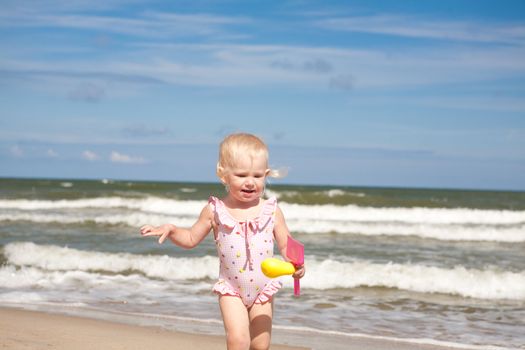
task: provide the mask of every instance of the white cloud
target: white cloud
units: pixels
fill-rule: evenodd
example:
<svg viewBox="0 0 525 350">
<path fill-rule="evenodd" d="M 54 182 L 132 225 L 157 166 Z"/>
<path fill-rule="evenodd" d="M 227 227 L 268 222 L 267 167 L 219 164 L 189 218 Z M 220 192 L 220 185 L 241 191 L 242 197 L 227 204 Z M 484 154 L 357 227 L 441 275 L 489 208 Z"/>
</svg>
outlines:
<svg viewBox="0 0 525 350">
<path fill-rule="evenodd" d="M 308 44 L 282 45 L 265 44 L 234 44 L 240 41 L 216 39 L 219 32 L 240 33 L 240 25 L 254 25 L 258 19 L 197 13 L 182 14 L 156 11 L 138 12 L 127 17 L 93 15 L 75 11 L 73 15 L 63 11 L 13 11 L 9 14 L 0 14 L 0 26 L 23 26 L 48 28 L 84 28 L 98 37 L 101 31 L 110 39 L 116 31 L 132 36 L 122 52 L 117 45 L 118 55 L 93 60 L 87 50 L 85 55 L 57 55 L 53 62 L 35 58 L 31 60 L 13 50 L 0 60 L 4 73 L 0 79 L 9 79 L 7 84 L 25 84 L 45 94 L 67 95 L 70 99 L 92 102 L 122 97 L 129 98 L 151 88 L 177 86 L 296 88 L 316 91 L 334 88 L 352 91 L 360 91 L 381 88 L 394 89 L 420 87 L 435 87 L 440 89 L 447 84 L 461 84 L 466 86 L 524 76 L 525 68 L 525 27 L 519 23 L 468 21 L 454 21 L 446 19 L 384 14 L 358 17 L 336 17 L 331 14 L 315 22 L 301 22 L 305 26 L 315 26 L 332 34 L 331 30 L 374 33 L 417 38 L 447 40 L 444 45 L 420 46 L 372 45 L 367 48 L 332 41 L 331 47 Z M 31 48 L 34 53 L 82 53 L 84 48 L 44 41 Z M 183 35 L 196 39 L 185 41 L 191 44 L 172 44 L 180 41 L 163 39 L 167 36 Z M 120 0 L 113 0 L 113 6 L 119 7 Z M 469 42 L 458 46 L 457 39 Z M 483 102 L 485 95 L 481 94 L 478 101 Z M 210 40 L 203 41 L 201 36 L 208 36 Z M 87 0 L 78 1 L 87 4 Z"/>
<path fill-rule="evenodd" d="M 416 48 L 399 50 L 375 49 L 366 50 L 349 48 L 267 45 L 160 45 L 149 47 L 150 56 L 141 62 L 129 60 L 116 63 L 110 63 L 100 67 L 101 71 L 118 73 L 124 76 L 137 75 L 169 84 L 195 86 L 236 86 L 293 85 L 313 87 L 327 86 L 330 80 L 326 75 L 301 69 L 293 70 L 285 70 L 273 67 L 272 63 L 283 61 L 299 67 L 306 61 L 320 60 L 330 63 L 330 72 L 325 72 L 333 75 L 353 76 L 357 86 L 371 86 L 378 87 L 402 85 L 428 85 L 462 81 L 466 82 L 513 76 L 525 68 L 525 64 L 522 59 L 525 49 L 512 47 L 498 48 L 467 48 L 452 50 L 437 48 Z M 174 53 L 184 51 L 189 56 L 184 58 L 158 58 L 154 52 Z M 200 61 L 191 64 L 183 61 L 194 55 L 200 57 Z"/>
<path fill-rule="evenodd" d="M 145 159 L 141 157 L 132 156 L 120 153 L 116 151 L 112 151 L 110 156 L 110 160 L 115 163 L 137 164 L 142 164 L 146 163 Z"/>
<path fill-rule="evenodd" d="M 52 9 L 56 12 L 83 11 L 95 11 L 114 10 L 121 7 L 133 4 L 139 4 L 147 1 L 141 0 L 109 0 L 103 1 L 81 0 L 26 0 L 22 1 L 16 0 L 5 0 L 2 4 L 6 12 L 10 14 L 15 13 L 41 13 Z"/>
<path fill-rule="evenodd" d="M 149 11 L 126 17 L 92 15 L 87 13 L 81 14 L 75 14 L 51 12 L 43 6 L 40 11 L 28 11 L 24 9 L 16 8 L 10 10 L 4 15 L 0 15 L 0 26 L 19 27 L 36 27 L 59 28 L 99 31 L 129 35 L 138 37 L 159 38 L 167 38 L 189 36 L 206 36 L 214 36 L 234 37 L 238 35 L 228 33 L 226 27 L 231 25 L 248 24 L 252 23 L 252 19 L 236 16 L 225 16 L 199 13 L 189 14 L 170 12 L 159 12 Z"/>
<path fill-rule="evenodd" d="M 89 150 L 87 150 L 83 152 L 82 155 L 83 158 L 89 161 L 95 161 L 99 159 L 100 157 L 95 153 Z"/>
<path fill-rule="evenodd" d="M 5 75 L 17 84 L 34 81 L 35 86 L 67 89 L 70 99 L 92 102 L 128 92 L 132 94 L 136 89 L 153 84 L 192 86 L 233 86 L 280 85 L 318 88 L 335 87 L 390 87 L 439 84 L 460 82 L 466 83 L 511 77 L 524 71 L 525 27 L 522 22 L 505 22 L 466 20 L 462 21 L 418 16 L 383 14 L 339 17 L 331 15 L 315 21 L 308 19 L 297 24 L 330 34 L 334 31 L 375 33 L 402 37 L 443 40 L 452 45 L 457 45 L 457 39 L 475 44 L 451 48 L 447 46 L 423 46 L 399 47 L 395 45 L 373 46 L 366 50 L 335 41 L 332 48 L 312 45 L 305 41 L 303 45 L 256 45 L 236 45 L 237 40 L 227 40 L 217 34 L 238 35 L 242 32 L 253 33 L 249 27 L 263 24 L 262 19 L 199 13 L 185 13 L 150 11 L 130 13 L 124 16 L 93 14 L 85 8 L 85 12 L 75 11 L 71 14 L 43 8 L 30 12 L 12 9 L 6 14 L 0 14 L 0 27 L 17 27 L 83 29 L 100 38 L 101 33 L 111 40 L 113 32 L 131 36 L 124 46 L 116 45 L 115 50 L 118 55 L 92 60 L 88 49 L 84 55 L 58 55 L 54 61 L 20 59 L 8 50 L 8 56 L 0 60 Z M 86 48 L 73 45 L 63 46 L 55 41 L 36 43 L 31 52 L 71 52 Z M 340 77 L 353 77 L 352 84 L 342 81 Z M 179 36 L 189 37 L 193 40 L 171 40 Z M 120 1 L 113 0 L 113 6 L 119 7 Z M 177 42 L 189 42 L 192 44 L 171 44 Z M 87 0 L 81 0 L 78 4 L 88 4 Z M 278 26 L 278 18 L 273 25 Z"/>
<path fill-rule="evenodd" d="M 424 18 L 411 16 L 381 14 L 379 15 L 356 17 L 338 17 L 323 19 L 315 22 L 316 25 L 326 29 L 398 36 L 405 37 L 465 41 L 495 43 L 525 44 L 525 26 L 521 23 L 492 23 L 488 26 L 487 23 L 471 21 L 456 21 Z"/>
</svg>

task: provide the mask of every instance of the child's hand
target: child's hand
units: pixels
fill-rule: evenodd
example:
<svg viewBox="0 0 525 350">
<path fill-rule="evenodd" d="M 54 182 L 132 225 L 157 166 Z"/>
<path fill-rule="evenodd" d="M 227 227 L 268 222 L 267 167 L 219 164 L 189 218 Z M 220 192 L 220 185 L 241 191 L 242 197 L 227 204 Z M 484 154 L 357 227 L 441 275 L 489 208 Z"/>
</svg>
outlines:
<svg viewBox="0 0 525 350">
<path fill-rule="evenodd" d="M 140 231 L 141 235 L 145 237 L 150 236 L 160 236 L 158 243 L 161 244 L 166 240 L 174 230 L 175 226 L 170 224 L 167 224 L 156 227 L 154 227 L 150 225 L 145 225 L 140 228 Z"/>
<path fill-rule="evenodd" d="M 296 270 L 292 276 L 292 277 L 296 279 L 300 279 L 300 278 L 304 277 L 305 273 L 305 268 L 304 264 L 299 266 L 298 267 L 297 265 Z"/>
</svg>

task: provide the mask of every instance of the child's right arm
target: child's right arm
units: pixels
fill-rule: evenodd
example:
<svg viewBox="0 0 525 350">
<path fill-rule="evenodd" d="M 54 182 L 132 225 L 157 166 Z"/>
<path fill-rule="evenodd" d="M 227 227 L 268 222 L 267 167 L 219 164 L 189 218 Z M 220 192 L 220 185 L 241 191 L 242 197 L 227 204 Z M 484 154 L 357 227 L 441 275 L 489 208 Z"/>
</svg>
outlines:
<svg viewBox="0 0 525 350">
<path fill-rule="evenodd" d="M 160 245 L 169 237 L 173 243 L 183 248 L 188 249 L 194 248 L 196 246 L 205 238 L 212 228 L 213 213 L 212 212 L 208 205 L 206 205 L 201 212 L 199 218 L 191 228 L 184 228 L 178 227 L 172 224 L 166 224 L 156 227 L 149 225 L 142 226 L 140 230 L 142 236 L 158 236 L 160 237 L 158 241 Z"/>
</svg>

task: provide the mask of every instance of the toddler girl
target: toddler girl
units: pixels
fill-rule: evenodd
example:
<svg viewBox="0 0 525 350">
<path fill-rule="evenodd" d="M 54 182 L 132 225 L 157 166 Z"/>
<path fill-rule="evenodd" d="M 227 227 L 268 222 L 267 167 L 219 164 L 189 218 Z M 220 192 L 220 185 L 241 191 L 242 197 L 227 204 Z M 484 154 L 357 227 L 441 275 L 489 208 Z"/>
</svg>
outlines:
<svg viewBox="0 0 525 350">
<path fill-rule="evenodd" d="M 202 210 L 198 219 L 191 228 L 182 228 L 169 223 L 155 228 L 146 224 L 140 229 L 142 236 L 159 236 L 159 243 L 163 243 L 168 237 L 176 245 L 189 249 L 199 244 L 212 229 L 220 262 L 220 270 L 219 279 L 212 290 L 219 295 L 219 303 L 226 333 L 227 349 L 268 349 L 270 344 L 273 310 L 273 296 L 281 286 L 280 282 L 267 277 L 261 272 L 260 263 L 265 259 L 273 256 L 274 241 L 276 241 L 281 254 L 285 258 L 287 238 L 290 234 L 283 215 L 274 197 L 267 200 L 262 200 L 267 176 L 279 177 L 279 173 L 268 168 L 268 149 L 262 140 L 252 134 L 238 133 L 226 137 L 220 145 L 219 160 L 217 166 L 217 175 L 226 188 L 228 194 L 222 199 L 211 196 L 207 205 Z M 304 266 L 299 266 L 292 277 L 301 279 L 305 274 Z"/>
</svg>

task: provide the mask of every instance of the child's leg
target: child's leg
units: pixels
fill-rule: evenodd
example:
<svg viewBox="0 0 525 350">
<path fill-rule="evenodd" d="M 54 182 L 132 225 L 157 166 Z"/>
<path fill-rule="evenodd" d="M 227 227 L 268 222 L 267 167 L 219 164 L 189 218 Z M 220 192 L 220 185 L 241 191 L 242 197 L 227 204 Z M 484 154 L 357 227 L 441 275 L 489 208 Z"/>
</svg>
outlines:
<svg viewBox="0 0 525 350">
<path fill-rule="evenodd" d="M 226 334 L 227 342 L 227 350 L 248 350 L 250 347 L 250 322 L 248 316 L 248 312 L 245 306 L 239 297 L 233 296 L 221 295 L 219 298 L 219 302 Z"/>
<path fill-rule="evenodd" d="M 263 304 L 254 304 L 249 311 L 249 312 L 251 343 L 250 350 L 268 350 L 270 346 L 273 312 L 273 297 L 271 300 Z"/>
</svg>

